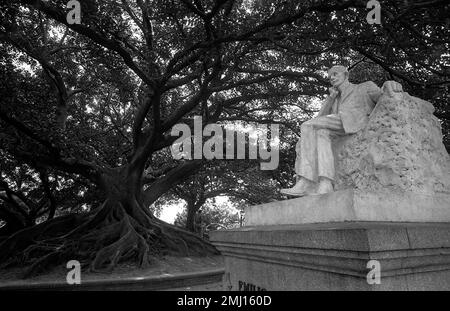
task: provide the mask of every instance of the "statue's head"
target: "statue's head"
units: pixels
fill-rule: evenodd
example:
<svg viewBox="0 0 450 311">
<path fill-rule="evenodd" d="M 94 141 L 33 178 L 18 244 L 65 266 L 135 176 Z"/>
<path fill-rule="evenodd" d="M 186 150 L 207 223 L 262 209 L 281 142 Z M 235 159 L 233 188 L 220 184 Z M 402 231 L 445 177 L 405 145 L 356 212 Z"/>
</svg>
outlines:
<svg viewBox="0 0 450 311">
<path fill-rule="evenodd" d="M 348 81 L 349 74 L 347 69 L 345 66 L 338 65 L 331 67 L 328 71 L 328 77 L 330 82 L 333 87 L 338 87 L 343 83 L 347 81 Z"/>
</svg>

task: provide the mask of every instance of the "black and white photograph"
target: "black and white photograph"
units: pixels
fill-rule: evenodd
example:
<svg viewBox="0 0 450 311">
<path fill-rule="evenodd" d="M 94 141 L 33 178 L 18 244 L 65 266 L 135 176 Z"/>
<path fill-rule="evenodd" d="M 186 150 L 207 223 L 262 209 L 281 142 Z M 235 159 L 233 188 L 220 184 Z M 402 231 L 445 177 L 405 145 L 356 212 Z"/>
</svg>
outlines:
<svg viewBox="0 0 450 311">
<path fill-rule="evenodd" d="M 144 297 L 163 300 L 168 309 L 185 310 L 280 310 L 281 292 L 291 301 L 302 292 L 450 291 L 450 2 L 443 0 L 0 0 L 0 292 L 7 295 L 13 292 L 77 292 L 96 291 L 159 292 Z"/>
</svg>

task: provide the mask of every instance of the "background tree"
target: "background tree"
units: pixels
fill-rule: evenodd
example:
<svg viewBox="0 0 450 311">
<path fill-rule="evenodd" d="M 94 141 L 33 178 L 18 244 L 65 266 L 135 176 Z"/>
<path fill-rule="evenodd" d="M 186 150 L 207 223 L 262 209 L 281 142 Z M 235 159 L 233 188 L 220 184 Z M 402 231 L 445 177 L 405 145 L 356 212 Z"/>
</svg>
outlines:
<svg viewBox="0 0 450 311">
<path fill-rule="evenodd" d="M 19 165 L 67 174 L 96 190 L 101 203 L 82 213 L 70 213 L 17 232 L 0 244 L 0 263 L 31 265 L 29 273 L 40 271 L 52 264 L 75 258 L 90 264 L 91 269 L 112 268 L 120 261 L 133 259 L 145 267 L 151 257 L 162 253 L 185 254 L 215 254 L 215 249 L 194 235 L 158 220 L 147 208 L 169 190 L 197 171 L 204 161 L 173 161 L 167 159 L 167 149 L 176 138 L 170 135 L 171 128 L 180 121 L 192 125 L 193 115 L 201 115 L 205 123 L 242 120 L 250 122 L 279 123 L 288 127 L 314 112 L 313 101 L 324 97 L 329 87 L 323 71 L 334 64 L 354 65 L 355 72 L 381 72 L 382 76 L 400 81 L 409 93 L 433 101 L 448 134 L 447 104 L 449 75 L 447 50 L 449 42 L 448 5 L 446 1 L 389 1 L 383 4 L 382 25 L 369 25 L 366 21 L 366 1 L 241 1 L 225 0 L 207 1 L 125 0 L 112 2 L 81 0 L 82 24 L 67 24 L 65 1 L 20 0 L 1 3 L 0 44 L 2 72 L 0 123 L 1 156 L 12 156 Z M 358 77 L 367 81 L 371 74 Z M 153 172 L 145 182 L 146 172 Z"/>
<path fill-rule="evenodd" d="M 235 208 L 239 205 L 230 204 L 229 202 L 219 203 L 212 199 L 202 206 L 200 216 L 196 218 L 197 222 L 196 224 L 195 232 L 199 234 L 203 234 L 203 238 L 209 237 L 204 235 L 213 230 L 228 228 L 235 228 L 240 226 L 240 212 Z M 186 226 L 187 216 L 188 209 L 184 209 L 183 211 L 177 214 L 174 224 L 182 227 Z"/>
<path fill-rule="evenodd" d="M 207 202 L 210 207 L 214 206 L 215 198 L 222 196 L 225 197 L 233 204 L 242 208 L 247 205 L 251 205 L 260 204 L 282 199 L 283 197 L 279 192 L 279 183 L 271 177 L 273 171 L 261 171 L 259 161 L 253 160 L 233 160 L 231 161 L 212 161 L 206 164 L 200 171 L 172 189 L 162 197 L 165 202 L 169 201 L 173 204 L 184 201 L 186 221 L 174 223 L 178 225 L 182 224 L 188 231 L 196 232 L 195 221 L 196 217 L 199 210 L 204 210 L 203 207 Z"/>
</svg>

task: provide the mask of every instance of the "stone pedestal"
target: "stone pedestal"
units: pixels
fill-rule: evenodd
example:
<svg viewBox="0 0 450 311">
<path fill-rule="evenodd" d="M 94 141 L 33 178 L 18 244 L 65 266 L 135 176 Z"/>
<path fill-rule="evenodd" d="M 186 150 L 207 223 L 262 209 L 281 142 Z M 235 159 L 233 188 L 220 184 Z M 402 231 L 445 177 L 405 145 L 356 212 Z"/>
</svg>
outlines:
<svg viewBox="0 0 450 311">
<path fill-rule="evenodd" d="M 288 200 L 274 202 L 245 208 L 245 226 L 299 224 L 359 221 L 419 222 L 450 222 L 450 194 L 444 193 L 424 194 L 407 191 L 388 190 L 384 191 L 366 191 L 347 189 L 321 195 L 314 195 Z"/>
<path fill-rule="evenodd" d="M 236 230 L 218 231 L 211 233 L 211 240 L 225 257 L 224 289 L 237 290 L 450 290 L 450 224 L 428 223 L 346 222 L 336 223 L 245 227 Z M 379 272 L 380 284 L 368 284 L 367 277 L 369 271 L 373 277 Z M 366 268 L 370 260 L 378 260 L 380 270 Z"/>
<path fill-rule="evenodd" d="M 224 289 L 241 290 L 450 290 L 450 196 L 444 193 L 429 195 L 403 191 L 370 192 L 348 189 L 322 195 L 311 196 L 248 207 L 245 212 L 245 226 L 239 229 L 211 232 L 210 239 L 225 257 Z M 366 277 L 370 273 L 379 272 L 380 284 L 369 284 Z M 374 271 L 368 262 L 376 259 L 380 269 Z"/>
</svg>

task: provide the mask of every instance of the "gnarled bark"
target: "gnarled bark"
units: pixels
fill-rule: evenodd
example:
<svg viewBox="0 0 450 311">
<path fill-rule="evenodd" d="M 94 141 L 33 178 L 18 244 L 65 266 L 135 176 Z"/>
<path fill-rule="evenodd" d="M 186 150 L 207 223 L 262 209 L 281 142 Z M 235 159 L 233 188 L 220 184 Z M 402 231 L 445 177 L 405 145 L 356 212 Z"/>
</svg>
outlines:
<svg viewBox="0 0 450 311">
<path fill-rule="evenodd" d="M 146 267 L 150 262 L 152 257 L 167 254 L 188 256 L 193 255 L 201 255 L 218 254 L 217 250 L 210 244 L 194 234 L 155 218 L 142 203 L 141 197 L 140 177 L 136 176 L 136 171 L 127 167 L 109 172 L 108 176 L 104 176 L 102 185 L 107 197 L 103 204 L 99 207 L 86 214 L 73 214 L 56 218 L 32 227 L 20 231 L 7 239 L 0 244 L 0 266 L 22 265 L 27 267 L 24 278 L 44 271 L 50 266 L 70 260 L 77 260 L 90 267 L 91 272 L 106 269 L 113 269 L 117 263 L 127 260 L 135 261 L 140 267 Z"/>
</svg>

